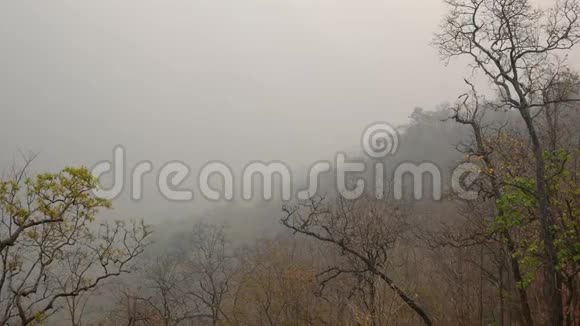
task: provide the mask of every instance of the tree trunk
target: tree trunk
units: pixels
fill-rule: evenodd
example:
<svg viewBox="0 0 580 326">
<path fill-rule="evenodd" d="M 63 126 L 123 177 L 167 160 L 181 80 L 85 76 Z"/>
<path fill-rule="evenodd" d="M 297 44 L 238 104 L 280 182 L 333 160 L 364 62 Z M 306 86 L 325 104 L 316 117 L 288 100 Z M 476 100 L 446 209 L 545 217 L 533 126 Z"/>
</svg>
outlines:
<svg viewBox="0 0 580 326">
<path fill-rule="evenodd" d="M 508 251 L 508 258 L 513 275 L 520 302 L 520 312 L 524 321 L 525 321 L 527 326 L 533 326 L 533 321 L 526 289 L 522 287 L 518 287 L 517 283 L 522 281 L 522 276 L 518 260 L 514 255 L 515 251 L 516 251 L 514 243 L 508 230 L 504 230 L 501 235 L 506 240 L 506 244 Z M 475 137 L 478 151 L 483 155 L 486 151 L 480 126 L 475 122 L 471 124 Z M 502 193 L 495 177 L 491 177 L 491 185 L 495 199 L 498 200 L 502 197 Z M 489 157 L 484 156 L 484 161 L 488 167 L 495 169 L 494 165 Z M 501 217 L 504 213 L 500 208 L 497 212 Z M 500 285 L 500 292 L 502 288 Z"/>
<path fill-rule="evenodd" d="M 383 273 L 378 270 L 372 266 L 371 271 L 376 274 L 387 283 L 392 290 L 422 319 L 423 323 L 427 326 L 432 326 L 432 322 L 430 318 L 426 312 L 410 297 L 402 290 L 387 276 Z"/>
<path fill-rule="evenodd" d="M 558 264 L 556 250 L 554 246 L 554 235 L 552 227 L 554 224 L 549 211 L 549 206 L 545 176 L 545 164 L 541 145 L 528 107 L 522 107 L 519 110 L 528 130 L 531 142 L 536 165 L 535 171 L 536 183 L 536 192 L 542 230 L 542 235 L 544 242 L 544 249 L 547 258 L 545 272 L 545 284 L 547 292 L 547 304 L 549 308 L 549 325 L 554 326 L 559 326 L 563 325 L 563 315 L 561 290 L 562 280 L 557 269 Z"/>
</svg>

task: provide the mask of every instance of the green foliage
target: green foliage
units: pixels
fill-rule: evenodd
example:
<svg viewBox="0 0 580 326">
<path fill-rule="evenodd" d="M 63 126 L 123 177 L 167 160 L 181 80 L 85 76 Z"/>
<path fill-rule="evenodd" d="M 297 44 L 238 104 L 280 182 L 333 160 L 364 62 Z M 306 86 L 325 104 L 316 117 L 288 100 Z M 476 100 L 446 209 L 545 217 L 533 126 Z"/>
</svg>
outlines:
<svg viewBox="0 0 580 326">
<path fill-rule="evenodd" d="M 554 226 L 556 238 L 554 244 L 557 250 L 558 265 L 558 269 L 564 272 L 568 270 L 573 274 L 580 261 L 580 208 L 578 207 L 580 195 L 580 189 L 578 182 L 580 176 L 580 172 L 577 171 L 568 163 L 578 159 L 580 152 L 577 150 L 571 152 L 563 150 L 543 153 L 546 161 L 546 171 L 548 188 L 550 193 L 550 203 L 558 223 Z"/>
<path fill-rule="evenodd" d="M 555 246 L 557 251 L 558 269 L 563 272 L 569 271 L 573 274 L 580 261 L 580 210 L 578 206 L 580 195 L 580 188 L 577 181 L 580 177 L 579 173 L 574 171 L 574 167 L 569 167 L 567 163 L 579 155 L 578 151 L 570 152 L 563 150 L 558 150 L 553 152 L 545 152 L 544 157 L 546 164 L 546 182 L 549 194 L 550 204 L 550 210 L 553 215 L 554 224 L 552 228 Z M 536 220 L 537 201 L 535 195 L 536 182 L 532 177 L 522 176 L 516 176 L 505 180 L 502 196 L 496 200 L 498 214 L 488 227 L 488 231 L 495 234 L 518 232 L 525 235 L 527 229 L 533 228 Z M 538 238 L 528 237 L 520 237 L 517 246 L 517 252 L 513 253 L 514 257 L 519 261 L 523 272 L 522 281 L 517 284 L 518 287 L 527 288 L 532 283 L 534 274 L 540 264 L 540 254 L 544 245 Z"/>
<path fill-rule="evenodd" d="M 87 168 L 67 167 L 57 173 L 42 173 L 30 178 L 23 172 L 12 177 L 12 180 L 0 181 L 0 217 L 4 229 L 0 248 L 6 268 L 2 278 L 7 279 L 6 273 L 10 272 L 10 300 L 20 300 L 23 296 L 29 299 L 20 315 L 9 309 L 5 311 L 8 321 L 15 316 L 25 319 L 22 324 L 42 324 L 59 305 L 53 305 L 52 299 L 77 297 L 85 292 L 98 286 L 100 281 L 130 271 L 126 266 L 132 259 L 141 254 L 147 244 L 146 239 L 151 233 L 144 223 L 130 222 L 103 223 L 96 225 L 95 218 L 100 209 L 112 207 L 110 201 L 96 196 L 93 192 L 97 186 L 97 181 Z"/>
<path fill-rule="evenodd" d="M 528 217 L 528 213 L 536 207 L 536 198 L 532 195 L 530 189 L 535 189 L 535 180 L 528 177 L 516 177 L 508 183 L 511 185 L 505 187 L 504 192 L 501 197 L 496 200 L 496 206 L 498 210 L 498 215 L 492 222 L 489 229 L 492 233 L 508 231 L 523 225 Z"/>
<path fill-rule="evenodd" d="M 111 201 L 94 196 L 92 192 L 97 186 L 97 181 L 86 167 L 77 168 L 67 167 L 58 173 L 43 173 L 31 178 L 27 178 L 19 183 L 14 179 L 0 182 L 0 209 L 12 217 L 18 225 L 26 225 L 43 221 L 61 221 L 66 223 L 72 220 L 80 219 L 92 222 L 99 208 L 111 208 Z M 35 238 L 38 234 L 33 230 L 26 234 L 31 238 Z"/>
</svg>

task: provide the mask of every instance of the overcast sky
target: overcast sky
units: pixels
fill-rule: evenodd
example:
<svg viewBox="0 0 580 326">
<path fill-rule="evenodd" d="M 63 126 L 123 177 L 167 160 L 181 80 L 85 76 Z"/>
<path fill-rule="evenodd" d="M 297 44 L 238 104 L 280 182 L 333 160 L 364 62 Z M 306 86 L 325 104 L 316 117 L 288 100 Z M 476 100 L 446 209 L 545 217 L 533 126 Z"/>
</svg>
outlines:
<svg viewBox="0 0 580 326">
<path fill-rule="evenodd" d="M 461 78 L 469 71 L 461 64 L 444 67 L 429 42 L 443 14 L 443 7 L 438 0 L 366 0 L 362 1 L 320 0 L 184 0 L 15 1 L 0 0 L 0 166 L 6 167 L 19 150 L 40 152 L 35 168 L 54 170 L 66 165 L 93 165 L 98 161 L 110 159 L 114 144 L 126 146 L 128 161 L 151 160 L 158 169 L 164 162 L 175 160 L 187 161 L 194 169 L 209 160 L 221 160 L 238 167 L 251 160 L 284 160 L 295 167 L 327 157 L 337 149 L 355 147 L 365 126 L 377 120 L 403 124 L 415 106 L 430 108 L 453 99 L 464 90 Z M 166 208 L 144 202 L 127 207 L 138 215 L 158 215 Z M 580 56 L 576 55 L 570 59 L 577 64 Z"/>
</svg>

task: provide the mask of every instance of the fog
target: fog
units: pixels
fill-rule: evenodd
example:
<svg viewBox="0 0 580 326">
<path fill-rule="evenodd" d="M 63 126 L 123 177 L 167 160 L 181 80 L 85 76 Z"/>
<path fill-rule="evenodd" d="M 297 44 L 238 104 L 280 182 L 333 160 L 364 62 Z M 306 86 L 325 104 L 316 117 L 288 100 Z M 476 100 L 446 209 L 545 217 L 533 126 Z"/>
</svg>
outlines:
<svg viewBox="0 0 580 326">
<path fill-rule="evenodd" d="M 192 167 L 192 176 L 207 161 L 222 160 L 236 169 L 253 160 L 282 160 L 296 169 L 330 156 L 338 149 L 359 149 L 358 143 L 365 126 L 376 121 L 386 121 L 395 125 L 404 123 L 415 106 L 431 108 L 439 103 L 453 100 L 464 86 L 458 75 L 470 71 L 460 64 L 445 67 L 429 43 L 444 8 L 436 1 L 268 1 L 264 0 L 232 1 L 193 0 L 185 1 L 2 1 L 0 5 L 0 105 L 3 113 L 0 122 L 0 158 L 3 169 L 10 166 L 20 151 L 39 153 L 33 166 L 54 171 L 65 165 L 93 165 L 97 162 L 111 159 L 114 145 L 125 146 L 128 163 L 147 160 L 154 163 L 154 174 L 166 161 L 184 161 Z M 117 200 L 115 213 L 161 219 L 174 215 L 185 216 L 212 206 L 198 196 L 194 203 L 177 204 L 158 199 L 152 185 L 154 177 L 145 177 L 147 199 L 137 204 L 124 197 Z"/>
<path fill-rule="evenodd" d="M 542 17 L 540 8 L 554 5 L 554 0 L 355 1 L 325 0 L 183 0 L 16 1 L 0 0 L 0 312 L 0 324 L 176 326 L 186 325 L 572 325 L 580 321 L 579 281 L 580 243 L 579 195 L 580 159 L 580 39 L 580 0 L 562 0 Z M 363 180 L 376 187 L 349 198 L 340 187 L 339 167 L 331 165 L 326 176 L 318 180 L 325 196 L 282 200 L 280 188 L 269 201 L 254 177 L 253 200 L 242 200 L 243 169 L 252 162 L 282 163 L 291 170 L 292 195 L 310 185 L 311 167 L 322 160 L 332 162 L 340 154 L 367 164 L 348 184 Z M 208 162 L 224 162 L 234 173 L 233 200 L 210 201 L 199 190 L 198 174 Z M 88 169 L 61 170 L 66 166 L 91 168 L 112 159 L 116 148 L 124 149 L 125 168 L 100 178 L 102 189 L 110 187 L 117 172 L 123 173 L 123 190 L 111 203 L 100 197 Z M 193 200 L 168 200 L 157 185 L 164 166 L 177 161 L 190 167 L 186 179 L 175 188 L 193 190 Z M 142 199 L 133 199 L 133 169 L 144 161 L 153 164 L 142 180 Z M 393 152 L 372 156 L 364 141 L 374 142 L 375 149 L 394 146 Z M 369 134 L 366 128 L 380 122 L 391 134 Z M 221 189 L 221 178 L 209 180 Z M 274 178 L 276 187 L 287 180 Z M 384 190 L 372 182 L 386 182 Z M 406 164 L 408 170 L 393 171 Z"/>
</svg>

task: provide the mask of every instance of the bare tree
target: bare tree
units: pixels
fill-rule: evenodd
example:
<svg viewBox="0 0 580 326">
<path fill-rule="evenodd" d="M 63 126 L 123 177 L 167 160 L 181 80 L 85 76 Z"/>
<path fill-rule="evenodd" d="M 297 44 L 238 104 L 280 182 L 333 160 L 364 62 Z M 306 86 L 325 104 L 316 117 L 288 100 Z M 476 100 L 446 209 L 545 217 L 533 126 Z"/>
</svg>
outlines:
<svg viewBox="0 0 580 326">
<path fill-rule="evenodd" d="M 194 228 L 192 235 L 192 254 L 189 265 L 194 286 L 190 291 L 191 295 L 201 302 L 210 312 L 212 323 L 214 326 L 221 320 L 228 320 L 228 315 L 224 310 L 223 304 L 230 289 L 231 279 L 233 274 L 231 253 L 228 250 L 228 244 L 223 227 L 199 222 Z"/>
<path fill-rule="evenodd" d="M 240 265 L 235 277 L 235 286 L 232 292 L 233 306 L 230 323 L 245 325 L 338 325 L 346 321 L 340 316 L 345 312 L 340 310 L 347 307 L 341 304 L 341 298 L 323 298 L 318 292 L 318 285 L 315 281 L 315 274 L 312 258 L 314 247 L 303 246 L 305 243 L 304 239 L 288 239 L 284 237 L 279 237 L 274 240 L 270 239 L 258 240 L 256 244 L 250 247 L 240 248 L 237 254 Z"/>
<path fill-rule="evenodd" d="M 116 299 L 115 303 L 111 310 L 108 312 L 108 316 L 98 325 L 110 325 L 143 326 L 150 325 L 155 319 L 156 315 L 154 309 L 151 308 L 148 303 L 143 301 L 141 297 L 134 291 L 128 288 L 122 286 L 117 292 L 115 297 Z"/>
<path fill-rule="evenodd" d="M 332 268 L 328 270 L 328 278 L 331 279 L 343 273 L 353 273 L 362 274 L 366 272 L 373 274 L 385 282 L 404 303 L 422 320 L 425 325 L 432 325 L 432 320 L 424 309 L 415 300 L 412 295 L 405 292 L 386 272 L 389 260 L 389 251 L 401 236 L 404 224 L 401 218 L 401 212 L 396 208 L 388 206 L 385 201 L 379 202 L 370 200 L 365 197 L 354 201 L 349 201 L 340 197 L 334 205 L 329 204 L 322 198 L 300 203 L 294 207 L 284 207 L 284 215 L 281 220 L 282 224 L 295 232 L 315 239 L 324 243 L 330 244 L 353 261 L 355 268 L 351 270 Z"/>
<path fill-rule="evenodd" d="M 498 167 L 493 158 L 493 148 L 487 144 L 491 143 L 486 139 L 488 127 L 483 123 L 487 107 L 482 107 L 481 100 L 473 84 L 466 80 L 466 82 L 470 87 L 470 91 L 460 97 L 456 106 L 452 108 L 453 115 L 452 119 L 461 124 L 467 125 L 472 129 L 474 140 L 464 151 L 469 158 L 476 157 L 482 166 L 483 177 L 478 184 L 480 194 L 483 194 L 484 199 L 491 198 L 495 200 L 501 199 L 502 195 L 502 185 L 497 173 Z M 522 274 L 520 269 L 520 265 L 516 257 L 516 246 L 508 229 L 502 228 L 499 232 L 505 243 L 507 251 L 507 258 L 516 284 L 521 284 L 522 280 Z M 520 301 L 520 311 L 526 325 L 533 325 L 533 321 L 528 298 L 525 287 L 517 287 Z M 501 207 L 495 208 L 501 210 L 494 215 L 498 216 L 502 216 Z"/>
<path fill-rule="evenodd" d="M 542 10 L 533 6 L 529 0 L 445 0 L 450 9 L 442 24 L 440 32 L 435 35 L 434 43 L 446 60 L 458 56 L 467 56 L 472 60 L 474 68 L 484 73 L 497 89 L 501 102 L 501 107 L 517 109 L 525 123 L 532 145 L 535 162 L 536 187 L 535 192 L 542 228 L 546 261 L 545 285 L 549 293 L 547 299 L 551 308 L 549 325 L 561 325 L 563 321 L 561 291 L 562 280 L 557 268 L 558 260 L 554 242 L 553 226 L 554 222 L 550 212 L 548 194 L 546 186 L 543 150 L 534 120 L 533 110 L 555 102 L 566 102 L 576 100 L 567 98 L 545 98 L 545 94 L 554 94 L 548 90 L 562 82 L 562 72 L 569 70 L 557 55 L 560 51 L 571 49 L 580 39 L 579 6 L 576 0 L 561 0 L 548 10 Z"/>
<path fill-rule="evenodd" d="M 137 300 L 149 306 L 154 313 L 152 319 L 158 319 L 163 326 L 172 326 L 179 325 L 184 322 L 196 319 L 212 317 L 211 315 L 198 313 L 198 308 L 193 301 L 188 298 L 189 271 L 186 270 L 182 257 L 170 256 L 165 257 L 159 257 L 152 263 L 147 268 L 145 272 L 145 279 L 147 283 L 145 294 L 147 296 L 138 296 Z"/>
</svg>

